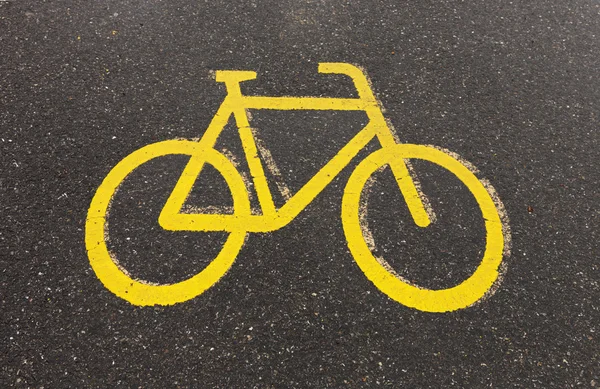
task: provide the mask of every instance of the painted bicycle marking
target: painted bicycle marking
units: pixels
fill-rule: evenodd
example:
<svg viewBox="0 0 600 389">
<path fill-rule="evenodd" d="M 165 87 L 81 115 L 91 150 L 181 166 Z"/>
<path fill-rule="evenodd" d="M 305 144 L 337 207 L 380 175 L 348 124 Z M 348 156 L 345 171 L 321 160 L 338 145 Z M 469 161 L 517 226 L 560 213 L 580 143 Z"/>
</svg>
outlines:
<svg viewBox="0 0 600 389">
<path fill-rule="evenodd" d="M 216 283 L 231 267 L 242 247 L 249 232 L 273 232 L 287 225 L 376 137 L 382 147 L 368 156 L 355 168 L 344 190 L 341 217 L 348 247 L 359 267 L 374 285 L 393 300 L 421 311 L 444 312 L 465 308 L 472 305 L 494 290 L 509 236 L 501 216 L 503 207 L 489 183 L 478 179 L 470 166 L 455 155 L 430 146 L 399 143 L 385 119 L 364 72 L 356 66 L 344 63 L 320 63 L 319 73 L 340 74 L 351 77 L 358 92 L 357 98 L 243 96 L 239 83 L 257 78 L 256 71 L 221 70 L 216 72 L 216 81 L 225 83 L 227 94 L 201 139 L 197 141 L 183 140 L 169 140 L 147 145 L 126 156 L 108 173 L 93 197 L 86 222 L 85 241 L 91 266 L 104 286 L 116 295 L 135 305 L 169 305 L 183 302 L 198 296 Z M 480 264 L 472 275 L 457 286 L 438 290 L 426 289 L 412 284 L 396 274 L 384 259 L 373 256 L 369 236 L 360 222 L 361 194 L 370 177 L 381 167 L 390 166 L 396 182 L 416 225 L 425 228 L 433 221 L 433 214 L 408 164 L 410 159 L 421 159 L 438 165 L 452 173 L 468 188 L 480 208 L 486 231 L 486 245 Z M 158 222 L 163 229 L 174 231 L 222 231 L 230 233 L 220 252 L 212 262 L 199 273 L 181 282 L 158 285 L 132 278 L 107 249 L 107 219 L 111 201 L 117 190 L 130 173 L 150 160 L 168 155 L 187 155 L 189 160 L 159 215 Z M 276 207 L 265 173 L 265 166 L 271 170 L 270 153 L 257 140 L 250 126 L 249 109 L 266 110 L 330 110 L 365 111 L 369 121 L 344 147 L 295 194 L 286 193 L 284 206 Z M 210 164 L 224 177 L 233 197 L 233 212 L 228 214 L 193 212 L 182 212 L 182 208 L 205 164 Z M 236 123 L 260 207 L 260 214 L 252 213 L 248 189 L 241 175 L 230 159 L 213 147 L 232 114 Z"/>
</svg>

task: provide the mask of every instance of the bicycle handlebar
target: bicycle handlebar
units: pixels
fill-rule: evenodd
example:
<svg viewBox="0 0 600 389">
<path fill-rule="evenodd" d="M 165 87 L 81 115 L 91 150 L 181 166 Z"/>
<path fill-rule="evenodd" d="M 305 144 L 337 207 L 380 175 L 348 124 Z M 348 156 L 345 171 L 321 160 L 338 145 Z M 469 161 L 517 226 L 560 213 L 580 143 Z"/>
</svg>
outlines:
<svg viewBox="0 0 600 389">
<path fill-rule="evenodd" d="M 360 99 L 370 102 L 375 102 L 375 98 L 365 73 L 360 67 L 346 63 L 319 63 L 318 69 L 319 73 L 328 74 L 341 74 L 349 76 L 353 81 L 358 93 Z"/>
</svg>

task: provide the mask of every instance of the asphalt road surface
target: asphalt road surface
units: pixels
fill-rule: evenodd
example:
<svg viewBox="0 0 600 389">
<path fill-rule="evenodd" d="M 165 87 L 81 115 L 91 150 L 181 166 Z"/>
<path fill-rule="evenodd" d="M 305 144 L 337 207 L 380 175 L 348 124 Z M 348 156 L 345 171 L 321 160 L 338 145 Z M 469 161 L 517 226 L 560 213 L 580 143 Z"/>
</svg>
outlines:
<svg viewBox="0 0 600 389">
<path fill-rule="evenodd" d="M 0 13 L 0 386 L 7 388 L 119 387 L 144 388 L 197 387 L 213 388 L 440 387 L 547 388 L 600 387 L 600 192 L 600 4 L 596 1 L 315 1 L 31 1 L 1 0 Z M 241 84 L 243 95 L 357 97 L 349 77 L 317 74 L 321 61 L 358 64 L 370 78 L 374 92 L 401 142 L 441 147 L 470 162 L 497 192 L 511 236 L 510 254 L 503 257 L 500 276 L 490 292 L 472 306 L 443 313 L 424 312 L 392 300 L 367 278 L 350 252 L 340 215 L 346 183 L 360 161 L 382 146 L 374 140 L 287 226 L 272 232 L 248 233 L 233 265 L 220 281 L 198 296 L 174 305 L 137 306 L 105 287 L 92 267 L 85 243 L 87 213 L 96 190 L 118 162 L 143 146 L 170 139 L 201 139 L 227 92 L 215 79 L 215 70 L 255 70 L 259 77 Z M 399 277 L 423 288 L 441 290 L 461 284 L 478 268 L 486 244 L 484 219 L 470 191 L 449 171 L 424 160 L 413 160 L 411 168 L 438 219 L 427 228 L 416 227 L 388 167 L 374 174 L 361 211 L 372 238 L 374 255 L 382 257 Z M 107 249 L 131 278 L 155 284 L 176 284 L 201 272 L 221 250 L 229 232 L 167 231 L 158 225 L 158 217 L 190 157 L 170 154 L 147 162 L 128 175 L 112 199 L 106 227 Z M 253 110 L 251 123 L 262 150 L 272 158 L 265 171 L 277 208 L 302 187 L 368 123 L 363 111 L 295 111 Z M 221 174 L 207 164 L 183 206 L 188 211 L 230 209 L 233 201 Z M 235 122 L 231 119 L 214 145 L 249 184 L 251 177 Z M 255 185 L 248 185 L 254 214 L 259 207 Z"/>
</svg>

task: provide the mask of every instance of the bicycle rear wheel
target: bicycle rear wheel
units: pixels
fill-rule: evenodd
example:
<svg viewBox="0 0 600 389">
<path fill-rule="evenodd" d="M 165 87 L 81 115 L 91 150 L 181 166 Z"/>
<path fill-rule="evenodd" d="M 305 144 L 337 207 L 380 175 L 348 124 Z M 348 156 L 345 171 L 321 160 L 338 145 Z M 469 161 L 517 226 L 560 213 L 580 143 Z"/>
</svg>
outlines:
<svg viewBox="0 0 600 389">
<path fill-rule="evenodd" d="M 242 247 L 247 233 L 243 231 L 234 231 L 229 234 L 220 252 L 212 262 L 199 273 L 181 282 L 157 285 L 146 281 L 132 278 L 125 269 L 120 266 L 117 260 L 109 251 L 107 245 L 108 236 L 107 220 L 111 202 L 119 187 L 129 174 L 142 165 L 156 158 L 169 155 L 177 155 L 201 156 L 205 163 L 212 165 L 224 177 L 233 198 L 234 215 L 250 215 L 250 204 L 244 182 L 236 169 L 226 157 L 213 149 L 200 149 L 198 142 L 180 140 L 169 140 L 148 145 L 135 151 L 123 159 L 110 171 L 96 191 L 88 211 L 85 230 L 85 240 L 90 263 L 96 275 L 108 290 L 135 305 L 171 305 L 191 299 L 201 294 L 213 285 L 228 271 Z"/>
<path fill-rule="evenodd" d="M 342 222 L 349 248 L 358 265 L 370 281 L 380 290 L 394 300 L 409 307 L 430 312 L 444 312 L 465 308 L 477 302 L 491 290 L 498 277 L 504 249 L 504 237 L 502 221 L 495 203 L 487 189 L 472 172 L 459 161 L 446 153 L 429 146 L 406 144 L 400 144 L 393 147 L 381 149 L 371 154 L 360 163 L 351 176 L 345 189 L 342 204 Z M 486 245 L 482 260 L 473 274 L 457 286 L 436 290 L 426 289 L 410 283 L 396 274 L 384 260 L 374 256 L 368 245 L 361 227 L 359 211 L 361 194 L 367 181 L 375 171 L 398 158 L 403 159 L 422 159 L 436 164 L 446 169 L 456 176 L 469 190 L 478 204 L 485 222 L 486 236 Z"/>
</svg>

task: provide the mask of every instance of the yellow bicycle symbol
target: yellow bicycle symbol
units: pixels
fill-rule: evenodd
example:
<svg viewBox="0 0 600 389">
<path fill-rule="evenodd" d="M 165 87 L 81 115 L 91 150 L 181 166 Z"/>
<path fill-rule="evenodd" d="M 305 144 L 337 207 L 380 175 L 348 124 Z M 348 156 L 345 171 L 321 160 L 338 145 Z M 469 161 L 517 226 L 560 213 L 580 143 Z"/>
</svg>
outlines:
<svg viewBox="0 0 600 389">
<path fill-rule="evenodd" d="M 243 96 L 240 89 L 240 82 L 256 79 L 256 72 L 227 70 L 216 71 L 216 81 L 225 83 L 227 94 L 200 141 L 169 140 L 147 145 L 125 157 L 108 173 L 93 197 L 86 220 L 85 241 L 91 266 L 105 287 L 120 297 L 135 305 L 169 305 L 186 301 L 201 294 L 217 282 L 231 267 L 249 232 L 268 232 L 278 230 L 292 221 L 351 161 L 374 137 L 383 146 L 360 162 L 350 177 L 343 194 L 341 218 L 349 249 L 360 268 L 374 285 L 396 302 L 424 311 L 443 312 L 469 307 L 488 293 L 497 279 L 505 244 L 502 221 L 496 203 L 482 182 L 459 159 L 430 146 L 397 143 L 363 72 L 358 67 L 344 63 L 320 63 L 319 73 L 342 74 L 352 78 L 358 92 L 357 98 Z M 471 192 L 478 204 L 485 223 L 486 243 L 482 260 L 474 273 L 457 286 L 439 290 L 425 289 L 410 283 L 398 276 L 384 260 L 373 255 L 365 239 L 359 218 L 360 199 L 363 188 L 372 174 L 380 168 L 389 165 L 415 223 L 421 227 L 429 226 L 431 219 L 405 161 L 409 159 L 421 159 L 437 164 L 454 174 Z M 107 218 L 112 198 L 126 177 L 142 164 L 158 157 L 175 154 L 190 156 L 189 160 L 160 214 L 158 221 L 162 228 L 173 231 L 224 231 L 229 233 L 223 248 L 212 262 L 201 272 L 181 282 L 158 285 L 132 278 L 107 249 Z M 247 114 L 250 109 L 289 110 L 339 110 L 364 111 L 369 119 L 368 124 L 295 194 L 280 208 L 275 207 Z M 233 214 L 184 213 L 180 211 L 205 163 L 210 164 L 223 176 L 232 194 Z M 232 114 L 234 116 L 262 213 L 252 215 L 248 190 L 239 172 L 229 159 L 213 147 Z"/>
</svg>

